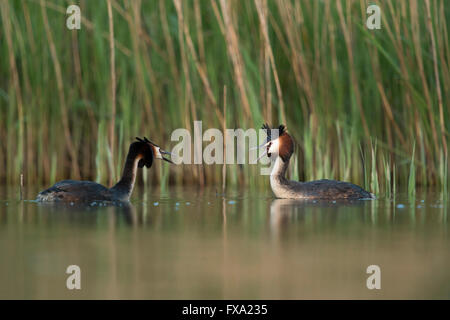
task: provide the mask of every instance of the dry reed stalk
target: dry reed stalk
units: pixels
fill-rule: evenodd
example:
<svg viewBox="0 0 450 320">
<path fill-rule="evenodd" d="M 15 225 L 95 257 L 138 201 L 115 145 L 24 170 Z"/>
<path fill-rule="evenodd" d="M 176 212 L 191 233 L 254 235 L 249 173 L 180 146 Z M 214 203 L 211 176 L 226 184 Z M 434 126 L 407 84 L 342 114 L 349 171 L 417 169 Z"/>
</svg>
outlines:
<svg viewBox="0 0 450 320">
<path fill-rule="evenodd" d="M 410 126 L 410 135 L 415 136 L 418 131 L 420 126 L 420 122 L 416 107 L 413 112 L 412 86 L 409 75 L 408 68 L 406 64 L 405 58 L 407 55 L 403 49 L 402 40 L 402 33 L 400 29 L 399 21 L 400 19 L 398 15 L 391 2 L 387 1 L 390 13 L 393 18 L 392 24 L 394 25 L 395 35 L 392 31 L 390 25 L 386 20 L 383 25 L 384 25 L 388 35 L 394 47 L 398 57 L 400 65 L 400 71 L 403 78 L 403 82 L 405 83 L 405 105 L 411 112 L 407 113 L 404 117 L 411 117 L 414 113 L 414 118 L 415 128 Z M 432 130 L 433 136 L 435 143 L 435 147 L 437 147 L 437 137 L 434 120 L 430 116 L 430 123 Z M 429 115 L 432 116 L 431 101 L 427 101 L 427 106 L 429 111 Z M 421 59 L 420 55 L 418 59 Z M 435 170 L 432 167 L 431 170 Z M 414 6 L 414 3 L 411 5 Z"/>
<path fill-rule="evenodd" d="M 370 140 L 370 135 L 368 126 L 364 115 L 364 111 L 362 107 L 362 103 L 357 78 L 355 71 L 353 54 L 352 47 L 352 43 L 351 34 L 348 27 L 348 23 L 345 20 L 342 7 L 341 0 L 336 1 L 337 9 L 345 41 L 348 56 L 348 60 L 350 71 L 351 82 L 355 96 L 356 103 L 360 113 L 363 128 L 365 133 L 366 139 Z M 347 3 L 347 7 L 351 5 L 351 3 Z"/>
<path fill-rule="evenodd" d="M 109 127 L 110 151 L 112 155 L 112 169 L 109 176 L 109 184 L 111 185 L 114 180 L 115 182 L 115 172 L 113 168 L 115 168 L 114 162 L 115 156 L 115 128 L 116 106 L 116 81 L 115 58 L 114 31 L 113 14 L 111 4 L 111 0 L 107 0 L 108 19 L 109 25 L 109 41 L 110 57 L 111 97 L 111 117 Z"/>
<path fill-rule="evenodd" d="M 170 33 L 167 18 L 167 14 L 165 4 L 165 0 L 159 0 L 160 7 L 159 5 L 161 23 L 164 37 L 164 40 L 166 45 L 166 49 L 169 61 L 169 65 L 172 75 L 173 79 L 179 79 L 179 74 L 175 56 L 175 52 Z M 182 92 L 181 87 L 179 81 L 175 81 L 175 88 L 177 92 L 177 96 L 181 97 Z"/>
<path fill-rule="evenodd" d="M 206 69 L 205 69 L 203 64 L 201 64 L 198 58 L 192 39 L 190 35 L 188 26 L 185 22 L 182 10 L 181 1 L 179 0 L 174 0 L 179 22 L 182 26 L 183 31 L 186 42 L 191 55 L 194 61 L 194 64 L 199 74 L 201 80 L 203 84 L 208 97 L 214 108 L 217 117 L 219 121 L 219 123 L 223 122 L 223 116 L 218 106 L 210 85 L 207 75 Z"/>
<path fill-rule="evenodd" d="M 437 34 L 439 41 L 440 45 L 438 47 L 440 48 L 439 52 L 440 62 L 442 66 L 441 70 L 443 79 L 443 85 L 442 83 L 443 88 L 448 88 L 450 85 L 450 52 L 447 28 L 447 25 L 445 13 L 444 1 L 440 1 L 441 4 L 439 12 L 440 12 L 440 18 L 441 24 L 440 22 L 441 30 Z M 446 101 L 450 101 L 450 90 L 445 90 L 446 94 Z"/>
<path fill-rule="evenodd" d="M 323 16 L 324 12 L 320 12 L 320 3 L 316 1 L 314 10 L 317 10 L 317 14 L 314 19 L 317 20 L 315 27 L 317 33 L 316 36 L 318 38 L 315 50 L 316 52 L 314 65 L 315 69 L 314 74 L 316 74 L 313 81 L 314 84 L 318 89 L 319 102 L 321 100 L 318 104 L 319 110 L 318 112 L 325 115 L 325 122 L 329 128 L 330 132 L 327 134 L 332 135 L 336 133 L 336 128 L 334 125 L 336 118 L 331 117 L 331 109 L 335 109 L 333 105 L 337 102 L 331 97 L 329 88 L 332 88 L 332 81 L 333 77 L 330 73 L 330 69 L 327 65 L 327 60 L 330 56 L 328 43 L 329 43 L 328 35 L 329 29 L 328 23 L 320 23 L 321 16 Z M 336 159 L 332 163 L 338 164 L 337 153 L 336 154 Z M 325 77 L 320 76 L 323 74 L 329 74 Z M 321 27 L 320 36 L 318 35 L 320 26 Z M 326 11 L 326 5 L 324 4 L 324 11 Z M 320 85 L 322 81 L 323 85 Z"/>
<path fill-rule="evenodd" d="M 336 74 L 338 69 L 337 55 L 336 50 L 335 30 L 336 28 L 330 10 L 330 3 L 328 0 L 325 4 L 325 11 L 326 21 L 329 21 L 328 26 L 328 32 L 330 36 L 330 48 L 331 64 L 333 72 L 334 73 Z"/>
<path fill-rule="evenodd" d="M 213 11 L 216 17 L 216 19 L 219 25 L 220 30 L 223 35 L 226 33 L 225 27 L 223 21 L 223 19 L 220 13 L 220 11 L 217 5 L 216 0 L 211 0 L 211 5 L 213 9 Z"/>
<path fill-rule="evenodd" d="M 317 127 L 315 119 L 316 119 L 313 94 L 311 84 L 311 80 L 306 63 L 301 44 L 301 37 L 298 33 L 297 23 L 301 20 L 298 16 L 297 19 L 293 13 L 299 13 L 295 11 L 290 2 L 281 0 L 277 0 L 278 9 L 282 19 L 290 48 L 289 59 L 292 65 L 297 85 L 304 93 L 306 98 L 307 103 L 301 103 L 303 114 L 305 120 L 312 116 L 312 129 L 315 133 Z"/>
<path fill-rule="evenodd" d="M 223 144 L 224 144 L 223 153 L 223 157 L 222 176 L 222 193 L 225 193 L 226 183 L 226 158 L 225 160 L 226 154 L 226 139 L 224 139 Z M 224 116 L 223 119 L 223 132 L 225 135 L 226 129 L 226 113 L 227 93 L 227 88 L 225 84 L 223 91 L 223 112 Z"/>
<path fill-rule="evenodd" d="M 33 131 L 33 127 L 30 121 L 25 121 L 30 113 L 31 109 L 26 107 L 31 105 L 33 102 L 26 101 L 28 96 L 28 100 L 32 100 L 32 89 L 29 74 L 28 59 L 20 59 L 20 64 L 21 68 L 18 72 L 22 74 L 21 77 L 23 85 L 23 90 L 21 93 L 23 104 L 23 112 L 24 120 L 23 129 L 25 135 L 23 145 L 24 155 L 23 160 L 23 166 L 21 169 L 27 176 L 29 180 L 33 180 L 37 172 L 37 167 L 34 165 L 35 161 L 35 154 L 33 151 L 34 140 Z M 22 56 L 26 56 L 29 52 L 26 47 L 26 43 L 23 34 L 21 26 L 16 17 L 12 17 L 12 25 L 19 47 Z M 25 14 L 26 7 L 24 4 L 24 16 Z"/>
<path fill-rule="evenodd" d="M 160 120 L 155 123 L 155 127 L 158 131 L 160 136 L 164 135 L 163 134 L 163 126 L 160 124 L 165 123 L 166 116 L 161 103 L 162 99 L 160 90 L 160 86 L 158 85 L 158 81 L 155 76 L 155 74 L 150 57 L 147 46 L 143 45 L 142 41 L 138 41 L 138 49 L 143 61 L 144 66 L 145 66 L 144 70 L 146 70 L 150 81 L 150 88 L 146 90 L 153 93 L 152 99 L 153 103 L 156 107 L 156 118 Z M 154 43 L 147 34 L 146 34 L 142 25 L 141 12 L 141 1 L 133 1 L 131 3 L 133 14 L 134 27 L 138 32 L 139 36 L 144 39 L 149 39 L 148 43 Z M 148 46 L 155 50 L 158 46 L 152 44 Z M 155 51 L 159 51 L 159 49 Z"/>
<path fill-rule="evenodd" d="M 196 26 L 196 32 L 198 40 L 199 53 L 199 57 L 200 63 L 204 66 L 202 67 L 206 70 L 205 46 L 204 45 L 203 27 L 202 23 L 201 10 L 200 1 L 198 0 L 194 0 L 194 10 Z"/>
<path fill-rule="evenodd" d="M 223 17 L 223 23 L 226 28 L 225 34 L 224 34 L 226 41 L 227 45 L 228 53 L 231 59 L 233 66 L 234 73 L 243 107 L 244 112 L 246 119 L 252 119 L 251 111 L 250 110 L 250 106 L 246 92 L 245 83 L 246 83 L 243 63 L 239 47 L 239 43 L 238 38 L 231 19 L 230 12 L 229 2 L 225 0 L 220 0 L 220 4 Z"/>
<path fill-rule="evenodd" d="M 268 20 L 270 21 L 270 25 L 271 25 L 281 46 L 282 50 L 286 56 L 287 57 L 291 56 L 290 55 L 290 50 L 281 30 L 279 25 L 278 25 L 277 21 L 273 16 L 272 12 L 268 12 Z"/>
<path fill-rule="evenodd" d="M 425 102 L 427 106 L 431 106 L 431 99 L 423 64 L 422 52 L 422 48 L 420 38 L 420 23 L 418 17 L 418 11 L 417 0 L 412 0 L 409 5 L 410 11 L 411 27 L 411 31 L 412 41 L 415 53 L 414 55 L 416 58 L 414 68 L 418 67 L 420 79 L 422 83 L 423 91 L 425 98 Z M 421 149 L 434 149 L 433 146 L 428 146 L 428 144 L 424 143 L 421 126 L 421 121 L 419 117 L 417 108 L 415 108 L 414 113 L 415 119 L 416 133 L 422 138 L 418 139 L 419 148 Z M 431 165 L 431 171 L 434 171 L 433 166 L 435 165 Z M 430 163 L 434 163 L 431 160 Z M 434 126 L 434 123 L 431 125 Z"/>
<path fill-rule="evenodd" d="M 388 119 L 392 125 L 397 135 L 400 140 L 401 145 L 405 145 L 406 141 L 402 132 L 400 128 L 394 118 L 392 108 L 390 103 L 386 95 L 385 90 L 382 84 L 382 76 L 380 72 L 380 68 L 378 54 L 375 48 L 370 48 L 370 55 L 372 67 L 373 74 L 374 74 L 379 94 L 381 95 L 382 105 L 384 109 Z M 390 129 L 387 121 L 386 123 L 386 127 L 389 135 L 390 136 Z M 391 142 L 388 145 L 392 148 L 393 146 Z M 389 137 L 390 142 L 393 138 Z"/>
<path fill-rule="evenodd" d="M 44 0 L 41 0 L 41 10 L 51 55 L 57 83 L 59 101 L 61 109 L 63 126 L 65 140 L 66 144 L 66 148 L 70 156 L 72 165 L 72 173 L 75 179 L 80 179 L 80 172 L 76 150 L 73 143 L 69 125 L 68 114 L 64 91 L 62 75 L 61 68 L 58 58 L 55 45 L 49 24 Z"/>
<path fill-rule="evenodd" d="M 444 153 L 446 155 L 448 154 L 447 150 L 447 146 L 445 134 L 446 132 L 444 118 L 442 96 L 439 72 L 438 65 L 436 45 L 431 17 L 431 13 L 429 0 L 425 0 L 426 7 L 427 11 L 427 27 L 430 34 L 432 52 L 433 60 L 434 73 L 435 77 L 435 84 L 438 102 L 439 112 L 440 125 L 442 145 L 443 145 Z"/>
<path fill-rule="evenodd" d="M 443 0 L 441 3 L 441 11 L 440 9 L 441 17 L 441 21 L 442 31 L 443 29 L 442 35 L 444 46 L 442 46 L 443 50 L 445 50 L 447 59 L 447 61 L 450 61 L 450 50 L 449 37 L 447 27 L 447 22 L 446 20 L 447 18 L 445 14 L 445 5 Z"/>
<path fill-rule="evenodd" d="M 130 33 L 132 46 L 132 50 L 134 61 L 135 61 L 136 83 L 140 98 L 144 100 L 142 101 L 145 117 L 140 118 L 141 122 L 140 125 L 143 126 L 147 123 L 157 124 L 154 120 L 152 109 L 152 100 L 149 92 L 146 87 L 145 82 L 144 69 L 142 63 L 142 58 L 140 52 L 140 39 L 136 19 L 140 18 L 128 15 L 129 19 L 127 21 Z M 134 2 L 127 1 L 128 6 L 132 6 Z"/>
<path fill-rule="evenodd" d="M 284 104 L 281 86 L 280 83 L 273 53 L 270 43 L 268 32 L 267 17 L 267 0 L 255 0 L 255 5 L 257 9 L 260 23 L 260 28 L 263 35 L 266 55 L 269 59 L 272 69 L 278 97 L 279 101 L 279 105 L 282 123 L 287 123 L 286 114 L 284 108 Z M 267 99 L 269 107 L 270 105 L 271 95 L 268 93 Z M 271 107 L 267 113 L 271 117 Z M 270 84 L 270 78 L 265 82 Z"/>
<path fill-rule="evenodd" d="M 33 28 L 32 28 L 30 15 L 27 2 L 23 2 L 23 7 L 24 15 L 26 26 L 28 36 L 28 40 L 27 40 L 30 45 L 31 49 L 31 53 L 32 51 L 33 55 L 36 51 L 36 46 L 34 37 L 30 36 L 31 35 L 33 34 Z"/>
<path fill-rule="evenodd" d="M 312 66 L 313 70 L 311 79 L 312 83 L 316 86 L 320 79 L 323 79 L 322 74 L 320 69 L 321 65 L 320 60 L 320 40 L 324 38 L 319 35 L 320 27 L 324 24 L 320 22 L 320 18 L 319 2 L 315 1 L 313 4 L 312 12 L 309 14 L 314 17 L 313 19 L 313 34 L 314 50 L 313 54 L 314 54 L 313 64 Z M 327 28 L 322 28 L 325 29 Z"/>
<path fill-rule="evenodd" d="M 79 53 L 79 44 L 77 35 L 74 31 L 72 34 L 72 48 L 74 66 L 77 85 L 82 98 L 87 102 L 88 98 L 84 85 L 83 87 L 82 78 L 81 61 Z M 87 113 L 89 120 L 91 128 L 93 134 L 96 134 L 98 130 L 98 124 L 92 107 L 89 103 L 86 106 Z"/>
<path fill-rule="evenodd" d="M 185 48 L 183 22 L 183 15 L 178 15 L 178 35 L 181 59 L 183 72 L 185 79 L 185 90 L 184 103 L 185 125 L 187 130 L 191 131 L 191 121 L 197 120 L 196 110 L 195 105 L 189 71 L 188 59 Z M 195 170 L 192 170 L 194 180 L 199 181 L 202 186 L 203 183 L 203 171 L 200 170 L 199 166 L 195 165 Z M 194 146 L 194 157 L 199 155 L 200 150 Z M 182 10 L 181 2 L 179 2 L 180 8 Z M 189 107 L 191 116 L 189 118 Z M 194 132 L 194 136 L 198 134 L 197 132 Z"/>
<path fill-rule="evenodd" d="M 18 146 L 16 151 L 19 156 L 18 159 L 19 159 L 18 170 L 23 171 L 23 166 L 24 142 L 24 114 L 23 109 L 24 109 L 22 96 L 20 84 L 19 79 L 19 75 L 16 64 L 14 52 L 12 39 L 11 37 L 12 33 L 11 22 L 9 16 L 9 3 L 5 1 L 0 1 L 0 7 L 1 15 L 4 28 L 4 32 L 8 48 L 8 55 L 12 85 L 14 89 L 18 115 L 19 127 L 19 135 L 17 141 Z M 10 152 L 13 154 L 15 152 Z"/>
<path fill-rule="evenodd" d="M 422 81 L 422 86 L 424 91 L 425 99 L 427 105 L 431 105 L 431 101 L 430 94 L 424 70 L 422 55 L 422 50 L 420 38 L 420 24 L 418 19 L 418 15 L 417 0 L 412 0 L 410 4 L 411 30 L 412 40 L 415 52 L 416 61 L 421 81 Z"/>
<path fill-rule="evenodd" d="M 261 85 L 259 87 L 259 92 L 260 104 L 263 111 L 263 115 L 264 119 L 269 119 L 269 109 L 271 109 L 271 103 L 268 101 L 269 93 L 271 97 L 272 90 L 271 85 L 270 79 L 271 81 L 270 70 L 270 62 L 267 53 L 265 49 L 265 45 L 264 41 L 259 40 L 258 61 L 258 69 L 261 75 L 261 80 L 264 79 L 265 81 L 261 81 Z M 260 40 L 263 36 L 261 30 L 259 33 Z"/>
</svg>

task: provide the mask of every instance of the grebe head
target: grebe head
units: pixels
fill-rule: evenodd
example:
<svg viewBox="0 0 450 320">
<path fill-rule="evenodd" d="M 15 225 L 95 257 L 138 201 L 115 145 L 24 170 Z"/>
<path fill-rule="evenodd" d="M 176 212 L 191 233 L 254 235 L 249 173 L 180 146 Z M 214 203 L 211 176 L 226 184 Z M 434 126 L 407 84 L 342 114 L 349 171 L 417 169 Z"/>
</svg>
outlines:
<svg viewBox="0 0 450 320">
<path fill-rule="evenodd" d="M 157 145 L 146 138 L 142 139 L 135 137 L 139 142 L 134 142 L 130 148 L 133 148 L 141 158 L 138 163 L 138 167 L 141 168 L 145 165 L 148 169 L 152 166 L 153 158 L 160 159 L 168 162 L 173 163 L 170 159 L 164 157 L 163 155 L 168 154 L 166 155 L 171 155 L 171 153 L 163 150 Z"/>
<path fill-rule="evenodd" d="M 265 154 L 273 161 L 279 156 L 284 162 L 288 161 L 292 155 L 294 150 L 294 145 L 293 140 L 289 134 L 288 134 L 284 125 L 280 125 L 277 129 L 272 129 L 273 130 L 278 130 L 278 137 L 272 137 L 271 133 L 271 128 L 266 124 L 262 125 L 262 129 L 266 131 L 267 135 L 267 141 L 261 146 L 267 148 L 261 157 Z"/>
</svg>

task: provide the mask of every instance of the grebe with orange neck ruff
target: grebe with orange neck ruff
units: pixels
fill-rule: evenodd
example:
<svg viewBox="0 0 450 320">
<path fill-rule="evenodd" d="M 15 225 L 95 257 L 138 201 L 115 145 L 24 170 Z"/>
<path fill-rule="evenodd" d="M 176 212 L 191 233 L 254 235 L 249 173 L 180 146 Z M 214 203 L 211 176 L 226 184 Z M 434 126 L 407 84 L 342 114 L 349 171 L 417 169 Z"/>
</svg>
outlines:
<svg viewBox="0 0 450 320">
<path fill-rule="evenodd" d="M 270 184 L 273 192 L 277 198 L 294 199 L 316 199 L 331 200 L 346 199 L 350 200 L 363 199 L 375 199 L 375 195 L 354 184 L 347 182 L 325 179 L 307 182 L 302 182 L 289 180 L 285 177 L 289 162 L 294 150 L 294 142 L 290 135 L 288 134 L 284 125 L 280 125 L 278 129 L 278 137 L 271 138 L 271 130 L 267 124 L 262 127 L 267 133 L 267 140 L 261 147 L 265 147 L 265 151 L 261 157 L 267 154 L 272 163 L 272 170 L 270 176 Z"/>
</svg>

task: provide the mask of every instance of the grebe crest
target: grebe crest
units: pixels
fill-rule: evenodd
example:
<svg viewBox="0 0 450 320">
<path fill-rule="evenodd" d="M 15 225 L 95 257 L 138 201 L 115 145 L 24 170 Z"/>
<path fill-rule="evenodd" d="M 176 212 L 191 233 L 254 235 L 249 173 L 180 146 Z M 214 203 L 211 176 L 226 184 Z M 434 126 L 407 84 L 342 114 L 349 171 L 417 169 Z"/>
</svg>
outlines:
<svg viewBox="0 0 450 320">
<path fill-rule="evenodd" d="M 294 142 L 291 136 L 287 132 L 285 125 L 280 125 L 277 130 L 278 130 L 278 137 L 272 137 L 272 131 L 267 124 L 264 124 L 262 128 L 266 131 L 267 135 L 267 140 L 266 153 L 269 158 L 274 159 L 278 156 L 285 162 L 289 160 L 292 155 L 294 151 Z"/>
</svg>

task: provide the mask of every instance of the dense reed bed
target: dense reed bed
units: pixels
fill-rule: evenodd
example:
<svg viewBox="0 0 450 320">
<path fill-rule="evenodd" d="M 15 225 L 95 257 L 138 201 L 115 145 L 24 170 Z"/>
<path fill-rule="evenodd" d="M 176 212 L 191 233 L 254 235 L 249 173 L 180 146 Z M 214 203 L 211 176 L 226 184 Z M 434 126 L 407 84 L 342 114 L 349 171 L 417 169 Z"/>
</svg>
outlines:
<svg viewBox="0 0 450 320">
<path fill-rule="evenodd" d="M 443 0 L 377 1 L 382 13 L 381 30 L 369 30 L 365 26 L 369 1 L 210 0 L 136 1 L 121 0 L 79 1 L 82 15 L 81 30 L 68 30 L 66 25 L 68 1 L 28 0 L 0 2 L 0 178 L 7 183 L 18 183 L 20 174 L 24 174 L 26 184 L 49 183 L 62 178 L 92 179 L 106 183 L 114 181 L 120 173 L 123 159 L 129 143 L 136 136 L 146 135 L 170 150 L 170 133 L 177 128 L 192 130 L 194 120 L 203 120 L 203 128 L 259 128 L 264 121 L 274 124 L 285 123 L 297 142 L 296 155 L 291 166 L 291 177 L 301 179 L 335 178 L 360 183 L 375 192 L 390 194 L 404 185 L 413 194 L 416 186 L 438 186 L 446 193 L 448 181 L 449 108 L 450 94 L 450 55 L 449 36 L 450 4 Z M 223 172 L 227 177 L 227 185 L 265 186 L 268 182 L 255 165 L 208 165 L 160 166 L 155 170 L 145 171 L 143 180 L 146 185 L 159 182 L 164 189 L 169 183 L 222 186 Z"/>
</svg>

